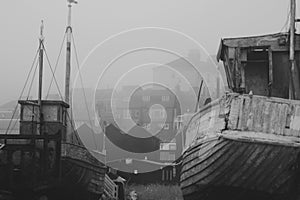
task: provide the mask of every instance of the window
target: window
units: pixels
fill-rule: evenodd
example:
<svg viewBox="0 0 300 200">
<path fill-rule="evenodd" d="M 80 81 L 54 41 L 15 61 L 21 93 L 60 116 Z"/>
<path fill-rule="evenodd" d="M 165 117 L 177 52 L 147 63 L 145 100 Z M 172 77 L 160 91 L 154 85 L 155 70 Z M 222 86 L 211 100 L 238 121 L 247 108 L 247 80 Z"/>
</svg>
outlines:
<svg viewBox="0 0 300 200">
<path fill-rule="evenodd" d="M 176 143 L 173 143 L 169 145 L 169 150 L 176 150 Z"/>
<path fill-rule="evenodd" d="M 168 150 L 168 145 L 167 147 L 166 143 L 160 143 L 160 150 Z"/>
<path fill-rule="evenodd" d="M 164 118 L 166 114 L 164 109 L 152 109 L 151 108 L 150 113 L 151 118 L 160 118 L 158 119 Z"/>
<path fill-rule="evenodd" d="M 59 107 L 55 106 L 44 105 L 43 107 L 44 121 L 58 121 L 58 115 L 59 117 L 58 112 L 59 114 L 58 108 Z"/>
<path fill-rule="evenodd" d="M 167 95 L 163 95 L 162 97 L 162 101 L 166 102 L 169 101 L 170 97 Z"/>
<path fill-rule="evenodd" d="M 172 143 L 160 143 L 160 150 L 167 150 L 165 151 L 172 150 L 176 150 L 176 143 L 174 142 L 170 142 Z"/>
<path fill-rule="evenodd" d="M 37 121 L 37 118 L 39 114 L 39 110 L 37 106 L 29 105 L 23 105 L 22 108 L 22 116 L 21 120 L 28 121 Z"/>
<path fill-rule="evenodd" d="M 150 124 L 144 123 L 143 126 L 144 129 L 149 130 L 150 128 Z"/>
<path fill-rule="evenodd" d="M 126 164 L 132 164 L 132 159 L 128 158 L 126 158 L 125 161 Z"/>
<path fill-rule="evenodd" d="M 180 123 L 178 122 L 174 122 L 174 129 L 179 130 L 180 126 Z"/>
<path fill-rule="evenodd" d="M 142 97 L 143 101 L 150 101 L 150 96 L 144 96 Z"/>
<path fill-rule="evenodd" d="M 160 152 L 160 160 L 163 161 L 174 161 L 175 159 L 175 153 L 169 152 Z"/>
<path fill-rule="evenodd" d="M 158 126 L 160 128 L 164 128 L 162 129 L 168 130 L 170 127 L 171 126 L 167 123 L 159 123 Z"/>
</svg>

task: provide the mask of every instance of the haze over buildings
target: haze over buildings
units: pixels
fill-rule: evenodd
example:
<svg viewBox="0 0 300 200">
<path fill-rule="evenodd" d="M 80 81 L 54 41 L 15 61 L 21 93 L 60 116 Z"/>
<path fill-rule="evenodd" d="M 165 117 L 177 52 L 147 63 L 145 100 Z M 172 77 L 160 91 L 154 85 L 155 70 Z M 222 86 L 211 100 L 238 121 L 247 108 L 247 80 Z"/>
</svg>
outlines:
<svg viewBox="0 0 300 200">
<path fill-rule="evenodd" d="M 235 0 L 225 1 L 221 0 L 211 1 L 207 0 L 203 1 L 194 0 L 189 2 L 168 0 L 140 1 L 136 0 L 123 2 L 110 1 L 106 2 L 92 0 L 88 1 L 81 1 L 73 8 L 73 27 L 80 64 L 95 46 L 109 37 L 122 31 L 138 27 L 161 27 L 175 30 L 190 36 L 200 43 L 210 56 L 216 53 L 219 42 L 222 37 L 253 35 L 276 32 L 287 29 L 284 26 L 287 16 L 288 1 L 277 1 L 275 5 L 272 0 L 260 1 L 241 1 Z M 36 48 L 39 31 L 40 20 L 44 18 L 45 26 L 46 48 L 52 65 L 54 65 L 65 30 L 66 20 L 66 2 L 60 0 L 48 1 L 31 0 L 33 1 L 7 1 L 0 9 L 0 25 L 1 29 L 0 46 L 0 64 L 1 68 L 0 79 L 0 90 L 3 95 L 0 96 L 0 102 L 4 103 L 10 100 L 17 99 L 25 81 L 26 75 L 29 70 Z M 158 34 L 136 32 L 127 38 L 127 42 L 115 40 L 102 46 L 102 50 L 96 51 L 94 57 L 106 57 L 105 61 L 109 61 L 120 54 L 120 50 L 130 50 L 133 43 L 140 47 L 148 41 L 152 41 L 152 44 L 162 44 L 169 49 L 174 50 L 186 57 L 188 50 L 196 47 L 174 36 L 169 38 Z M 108 63 L 92 59 L 85 64 L 96 66 L 85 71 L 83 76 L 86 87 L 93 87 L 95 83 L 90 83 L 88 77 L 95 75 L 99 79 L 99 74 Z M 132 68 L 134 63 L 141 64 L 152 60 L 164 64 L 176 59 L 175 56 L 167 56 L 160 59 L 153 59 L 154 52 L 151 52 L 148 60 L 135 53 L 132 58 L 122 59 L 122 67 L 127 61 Z M 64 75 L 64 59 L 60 59 L 57 76 L 58 84 L 63 88 Z M 45 71 L 45 82 L 49 83 L 50 73 L 48 67 Z M 73 79 L 75 78 L 77 69 L 74 61 L 72 69 Z M 121 65 L 118 65 L 112 72 L 117 72 Z M 142 62 L 129 62 L 129 60 L 138 60 Z M 36 89 L 36 80 L 32 87 Z M 53 92 L 57 92 L 54 85 Z M 47 84 L 43 90 L 47 90 Z M 106 87 L 105 83 L 101 86 Z"/>
</svg>

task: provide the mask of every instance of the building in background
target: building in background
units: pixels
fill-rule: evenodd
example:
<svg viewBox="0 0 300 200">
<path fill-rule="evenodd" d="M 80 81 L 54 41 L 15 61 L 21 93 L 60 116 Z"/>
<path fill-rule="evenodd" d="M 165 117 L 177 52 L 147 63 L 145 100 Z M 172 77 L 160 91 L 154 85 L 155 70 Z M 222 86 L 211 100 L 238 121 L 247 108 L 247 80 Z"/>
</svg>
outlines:
<svg viewBox="0 0 300 200">
<path fill-rule="evenodd" d="M 212 99 L 218 98 L 224 91 L 227 87 L 224 68 L 217 61 L 215 56 L 211 56 L 206 58 L 206 60 L 201 60 L 200 50 L 194 49 L 189 52 L 187 57 L 181 57 L 164 65 L 158 66 L 153 69 L 153 78 L 154 82 L 158 83 L 162 83 L 166 84 L 170 88 L 175 89 L 179 87 L 181 91 L 192 91 L 196 94 L 198 94 L 202 79 L 204 80 L 204 84 L 201 90 L 201 94 L 204 99 L 209 97 Z M 208 88 L 210 88 L 210 94 Z"/>
<path fill-rule="evenodd" d="M 176 155 L 177 151 L 176 142 L 174 138 L 176 133 L 173 125 L 175 117 L 181 114 L 180 106 L 176 95 L 166 88 L 158 85 L 149 85 L 144 87 L 134 86 L 127 86 L 118 91 L 112 96 L 112 90 L 98 90 L 96 107 L 101 118 L 109 123 L 113 123 L 122 130 L 135 137 L 145 137 L 156 136 L 161 142 L 160 151 L 146 158 L 149 159 L 161 162 L 173 162 L 178 155 Z M 139 158 L 143 158 L 148 154 L 135 155 Z M 108 155 L 109 159 L 114 160 L 119 158 Z M 107 148 L 113 148 L 113 144 L 105 146 Z M 108 152 L 113 152 L 112 150 L 107 149 Z M 118 155 L 120 154 L 116 153 L 114 154 Z"/>
</svg>

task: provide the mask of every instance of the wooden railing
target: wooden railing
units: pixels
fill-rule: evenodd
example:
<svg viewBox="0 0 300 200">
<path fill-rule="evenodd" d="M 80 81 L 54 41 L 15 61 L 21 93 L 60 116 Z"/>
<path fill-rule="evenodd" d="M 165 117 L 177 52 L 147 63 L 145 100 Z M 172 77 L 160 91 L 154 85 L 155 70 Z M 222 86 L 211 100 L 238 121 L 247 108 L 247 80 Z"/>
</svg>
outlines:
<svg viewBox="0 0 300 200">
<path fill-rule="evenodd" d="M 106 195 L 113 199 L 117 200 L 118 198 L 118 186 L 112 181 L 114 180 L 111 180 L 109 176 L 106 173 L 105 178 L 104 189 L 105 195 Z"/>
</svg>

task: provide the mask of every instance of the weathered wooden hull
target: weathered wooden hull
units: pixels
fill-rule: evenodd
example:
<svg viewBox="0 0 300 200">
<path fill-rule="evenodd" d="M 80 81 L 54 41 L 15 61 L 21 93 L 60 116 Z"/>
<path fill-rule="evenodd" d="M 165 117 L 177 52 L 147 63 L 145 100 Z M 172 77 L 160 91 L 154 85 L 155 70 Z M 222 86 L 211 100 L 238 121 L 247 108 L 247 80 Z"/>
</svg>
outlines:
<svg viewBox="0 0 300 200">
<path fill-rule="evenodd" d="M 62 154 L 61 161 L 61 185 L 62 190 L 66 191 L 70 191 L 68 198 L 72 197 L 72 199 L 99 199 L 103 193 L 104 189 L 104 180 L 106 169 L 103 164 L 93 157 L 88 150 L 81 146 L 76 145 L 72 144 L 63 144 Z M 75 195 L 73 194 L 78 193 Z"/>
<path fill-rule="evenodd" d="M 282 197 L 293 193 L 295 188 L 299 162 L 298 158 L 300 150 L 299 146 L 276 143 L 248 139 L 250 140 L 243 139 L 238 137 L 232 138 L 224 136 L 216 136 L 211 138 L 202 139 L 185 152 L 183 159 L 183 163 L 181 175 L 181 186 L 185 199 L 212 199 L 227 195 L 239 199 L 246 199 L 250 194 L 263 199 L 273 196 Z"/>
<path fill-rule="evenodd" d="M 230 94 L 215 102 L 212 103 L 195 114 L 187 126 L 186 135 L 191 138 L 186 138 L 186 149 L 183 154 L 183 161 L 180 181 L 184 197 L 186 200 L 211 199 L 285 199 L 294 197 L 298 195 L 299 165 L 300 142 L 297 122 L 300 122 L 298 116 L 299 102 L 286 101 L 279 99 L 242 95 Z"/>
<path fill-rule="evenodd" d="M 6 142 L 5 146 L 1 149 L 0 160 L 0 199 L 33 199 L 45 196 L 49 199 L 61 200 L 70 199 L 76 199 L 80 200 L 85 199 L 99 199 L 104 190 L 104 179 L 106 167 L 91 154 L 84 146 L 67 143 L 60 143 L 60 135 L 47 136 L 52 141 L 56 141 L 55 145 L 51 143 L 53 147 L 58 147 L 53 151 L 49 151 L 46 155 L 41 145 L 46 137 L 39 135 L 0 135 L 0 143 Z"/>
</svg>

